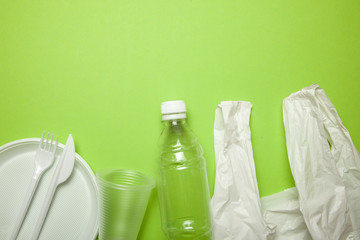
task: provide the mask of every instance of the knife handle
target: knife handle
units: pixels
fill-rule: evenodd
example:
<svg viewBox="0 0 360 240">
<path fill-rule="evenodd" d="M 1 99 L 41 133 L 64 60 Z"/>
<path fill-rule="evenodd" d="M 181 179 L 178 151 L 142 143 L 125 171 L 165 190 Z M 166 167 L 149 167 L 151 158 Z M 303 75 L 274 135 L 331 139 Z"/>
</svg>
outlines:
<svg viewBox="0 0 360 240">
<path fill-rule="evenodd" d="M 37 240 L 40 234 L 44 221 L 46 217 L 51 203 L 56 189 L 58 185 L 54 185 L 52 180 L 52 183 L 47 193 L 46 198 L 36 225 L 35 230 L 33 235 L 32 240 Z"/>
</svg>

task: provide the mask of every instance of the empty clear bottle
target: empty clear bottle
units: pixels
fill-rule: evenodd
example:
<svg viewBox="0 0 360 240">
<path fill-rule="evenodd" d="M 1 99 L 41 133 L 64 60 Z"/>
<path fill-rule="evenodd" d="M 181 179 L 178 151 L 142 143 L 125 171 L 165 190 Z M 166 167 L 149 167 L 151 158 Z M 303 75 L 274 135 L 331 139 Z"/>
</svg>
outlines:
<svg viewBox="0 0 360 240">
<path fill-rule="evenodd" d="M 206 164 L 201 146 L 197 141 L 195 136 L 186 123 L 186 107 L 184 101 L 171 101 L 169 102 L 163 102 L 161 106 L 162 118 L 164 126 L 160 139 L 160 160 L 158 184 L 159 199 L 161 207 L 162 225 L 163 230 L 169 239 L 212 239 L 209 206 L 210 197 L 206 169 Z"/>
</svg>

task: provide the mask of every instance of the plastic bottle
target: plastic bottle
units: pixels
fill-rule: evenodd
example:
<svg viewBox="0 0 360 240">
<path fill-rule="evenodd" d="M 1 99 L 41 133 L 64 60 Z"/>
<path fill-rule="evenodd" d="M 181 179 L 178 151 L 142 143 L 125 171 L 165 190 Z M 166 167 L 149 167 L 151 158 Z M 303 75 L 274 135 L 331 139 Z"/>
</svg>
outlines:
<svg viewBox="0 0 360 240">
<path fill-rule="evenodd" d="M 209 205 L 210 198 L 206 168 L 206 162 L 204 158 L 202 149 L 195 136 L 186 123 L 186 107 L 184 101 L 171 101 L 167 102 L 163 102 L 161 106 L 162 118 L 164 126 L 160 139 L 160 162 L 158 184 L 159 198 L 161 210 L 162 222 L 162 229 L 169 239 L 212 239 Z"/>
</svg>

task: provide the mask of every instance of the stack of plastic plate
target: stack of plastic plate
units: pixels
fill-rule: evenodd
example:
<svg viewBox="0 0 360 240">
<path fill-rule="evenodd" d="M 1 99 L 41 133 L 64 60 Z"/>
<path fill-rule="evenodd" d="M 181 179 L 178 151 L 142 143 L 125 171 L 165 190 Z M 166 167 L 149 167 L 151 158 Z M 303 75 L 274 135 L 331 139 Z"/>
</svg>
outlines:
<svg viewBox="0 0 360 240">
<path fill-rule="evenodd" d="M 43 226 L 39 239 L 42 240 L 87 240 L 96 238 L 98 229 L 98 206 L 97 199 L 98 193 L 94 174 L 85 161 L 76 153 L 75 165 L 72 174 L 69 179 L 58 187 Z M 0 146 L 0 239 L 9 239 L 14 225 L 18 216 L 19 211 L 34 171 L 34 157 L 39 144 L 40 139 L 31 138 L 16 141 Z M 60 156 L 65 146 L 59 143 L 54 163 L 50 169 L 46 171 L 40 181 L 24 221 L 17 238 L 25 240 L 31 239 L 53 173 Z"/>
</svg>

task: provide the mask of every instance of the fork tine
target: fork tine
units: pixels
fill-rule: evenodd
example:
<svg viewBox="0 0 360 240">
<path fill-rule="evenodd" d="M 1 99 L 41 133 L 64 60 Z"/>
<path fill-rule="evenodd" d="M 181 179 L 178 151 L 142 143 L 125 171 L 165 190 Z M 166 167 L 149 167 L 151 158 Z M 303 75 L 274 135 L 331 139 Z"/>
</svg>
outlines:
<svg viewBox="0 0 360 240">
<path fill-rule="evenodd" d="M 48 131 L 46 142 L 44 148 L 43 146 L 43 150 L 46 150 L 48 146 L 49 142 L 49 133 Z"/>
<path fill-rule="evenodd" d="M 53 139 L 54 135 L 52 134 L 50 143 L 47 149 L 45 150 L 50 151 L 53 143 Z"/>
<path fill-rule="evenodd" d="M 44 130 L 42 135 L 38 149 L 40 150 L 42 146 L 44 138 L 45 132 L 45 130 Z"/>
<path fill-rule="evenodd" d="M 53 153 L 54 155 L 57 148 L 58 142 L 58 138 L 56 135 L 56 141 L 54 146 L 52 150 L 52 155 Z"/>
</svg>

